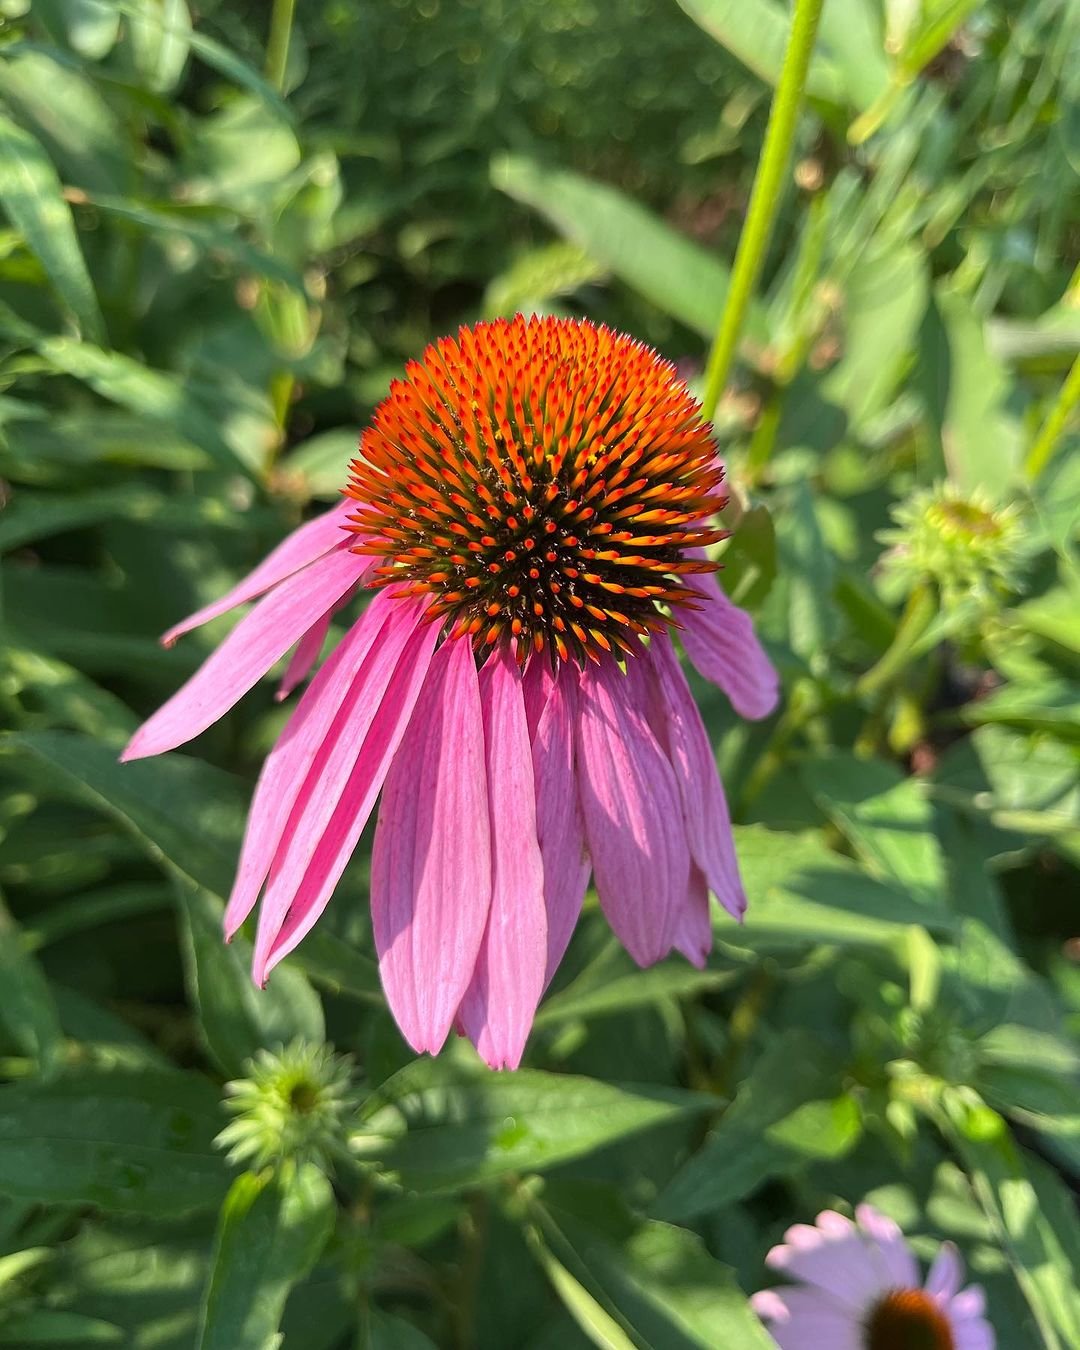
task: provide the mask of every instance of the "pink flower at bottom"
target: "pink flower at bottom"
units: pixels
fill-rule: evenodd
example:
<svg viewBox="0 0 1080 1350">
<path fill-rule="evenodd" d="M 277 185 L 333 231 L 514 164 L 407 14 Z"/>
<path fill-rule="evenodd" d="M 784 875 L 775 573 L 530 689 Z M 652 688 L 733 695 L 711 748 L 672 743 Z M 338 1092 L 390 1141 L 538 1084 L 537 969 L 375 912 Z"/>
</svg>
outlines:
<svg viewBox="0 0 1080 1350">
<path fill-rule="evenodd" d="M 995 1334 L 984 1316 L 985 1304 L 982 1288 L 973 1284 L 961 1290 L 965 1268 L 954 1245 L 944 1242 L 922 1285 L 919 1268 L 897 1225 L 867 1205 L 857 1208 L 855 1223 L 832 1210 L 821 1213 L 813 1226 L 797 1224 L 785 1233 L 785 1242 L 769 1251 L 767 1263 L 799 1283 L 755 1294 L 751 1302 L 781 1350 L 995 1350 Z"/>
<path fill-rule="evenodd" d="M 492 1067 L 517 1067 L 540 998 L 568 946 L 592 872 L 603 911 L 634 960 L 645 966 L 676 950 L 702 965 L 711 946 L 709 891 L 737 918 L 745 908 L 724 794 L 707 736 L 671 640 L 674 627 L 698 670 L 724 688 L 740 715 L 763 718 L 776 706 L 779 683 L 746 615 L 723 596 L 701 547 L 723 535 L 707 519 L 722 503 L 720 470 L 707 424 L 671 366 L 640 344 L 585 322 L 517 319 L 469 328 L 428 348 L 377 409 L 354 462 L 347 501 L 291 534 L 239 587 L 164 635 L 166 642 L 245 601 L 258 601 L 188 683 L 138 730 L 123 758 L 164 753 L 203 732 L 292 649 L 281 695 L 297 685 L 316 664 L 333 614 L 367 586 L 375 596 L 313 678 L 260 773 L 225 918 L 226 934 L 233 935 L 261 898 L 252 972 L 259 985 L 322 915 L 381 793 L 371 872 L 372 923 L 385 994 L 399 1026 L 414 1050 L 436 1053 L 456 1025 Z"/>
</svg>

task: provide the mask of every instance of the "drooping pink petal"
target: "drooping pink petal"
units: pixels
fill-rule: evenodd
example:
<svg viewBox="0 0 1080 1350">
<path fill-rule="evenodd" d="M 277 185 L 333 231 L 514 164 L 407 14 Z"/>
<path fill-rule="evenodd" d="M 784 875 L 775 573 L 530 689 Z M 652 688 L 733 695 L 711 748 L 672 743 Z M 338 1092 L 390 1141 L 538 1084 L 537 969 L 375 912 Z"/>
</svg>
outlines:
<svg viewBox="0 0 1080 1350">
<path fill-rule="evenodd" d="M 577 690 L 574 675 L 564 671 L 559 679 L 549 685 L 548 696 L 538 721 L 532 746 L 537 819 L 537 832 L 543 862 L 545 903 L 547 914 L 547 955 L 544 985 L 549 984 L 566 950 L 580 914 L 591 868 L 586 851 L 584 828 L 576 778 L 574 732 L 577 710 Z"/>
<path fill-rule="evenodd" d="M 658 635 L 652 640 L 648 653 L 634 662 L 644 675 L 651 676 L 651 689 L 660 729 L 660 740 L 666 749 L 677 780 L 690 850 L 709 886 L 726 910 L 738 919 L 745 913 L 747 902 L 739 873 L 727 801 L 708 736 L 680 663 L 668 635 Z"/>
<path fill-rule="evenodd" d="M 996 1350 L 995 1334 L 989 1323 L 984 1320 L 955 1324 L 952 1329 L 956 1350 Z"/>
<path fill-rule="evenodd" d="M 302 636 L 293 653 L 275 694 L 276 701 L 283 701 L 305 678 L 318 658 L 329 630 L 334 611 L 328 610 Z"/>
<path fill-rule="evenodd" d="M 225 916 L 225 936 L 230 939 L 251 912 L 269 870 L 294 806 L 316 758 L 371 646 L 379 637 L 386 622 L 394 616 L 415 626 L 419 609 L 384 590 L 377 594 L 360 619 L 352 625 L 303 695 L 295 711 L 264 762 L 249 812 L 236 876 Z"/>
<path fill-rule="evenodd" d="M 688 656 L 701 675 L 722 688 L 740 717 L 755 720 L 770 716 L 779 700 L 779 676 L 758 640 L 751 617 L 727 598 L 713 574 L 690 574 L 683 579 L 695 593 L 699 608 L 680 610 L 679 618 L 683 625 L 681 640 Z M 705 557 L 702 550 L 686 550 L 693 556 Z"/>
<path fill-rule="evenodd" d="M 649 724 L 646 710 L 629 697 L 628 682 L 613 660 L 607 659 L 581 673 L 577 725 L 577 775 L 586 837 L 601 905 L 612 927 L 634 960 L 644 967 L 662 958 L 671 949 L 676 916 L 688 885 L 690 861 L 677 782 L 673 771 Z"/>
<path fill-rule="evenodd" d="M 538 656 L 529 661 L 523 677 L 523 692 L 529 736 L 534 741 L 538 724 L 555 680 L 550 664 L 543 656 Z"/>
<path fill-rule="evenodd" d="M 547 957 L 547 925 L 544 891 L 544 869 L 538 842 L 533 764 L 520 671 L 512 654 L 503 647 L 480 672 L 492 849 L 492 891 L 487 923 L 471 982 L 459 1009 L 460 1023 L 490 1068 L 517 1069 L 544 986 Z"/>
<path fill-rule="evenodd" d="M 416 703 L 437 639 L 437 626 L 421 622 L 421 607 L 401 600 L 389 612 L 357 671 L 301 788 L 274 857 L 260 910 L 253 960 L 253 979 L 261 985 L 272 967 L 297 945 L 323 912 L 367 822 Z"/>
<path fill-rule="evenodd" d="M 373 929 L 383 985 L 391 1010 L 408 1043 L 416 1050 L 436 1053 L 443 1044 L 472 977 L 491 901 L 491 842 L 482 714 L 477 674 L 469 640 L 449 640 L 436 652 L 412 718 L 388 773 L 375 836 L 371 880 Z"/>
<path fill-rule="evenodd" d="M 137 731 L 120 758 L 125 761 L 165 752 L 197 736 L 227 712 L 294 645 L 314 621 L 334 605 L 359 579 L 367 560 L 347 551 L 333 552 L 285 581 L 252 609 L 202 665 L 196 674 Z"/>
<path fill-rule="evenodd" d="M 962 1322 L 964 1321 L 981 1319 L 986 1312 L 986 1300 L 983 1288 L 978 1285 L 970 1285 L 949 1299 L 949 1311 L 954 1320 Z"/>
<path fill-rule="evenodd" d="M 335 548 L 344 548 L 355 541 L 357 536 L 343 528 L 349 514 L 356 509 L 356 502 L 347 499 L 293 531 L 250 573 L 218 600 L 200 609 L 166 632 L 160 641 L 169 647 L 181 636 L 238 606 L 259 596 Z"/>
<path fill-rule="evenodd" d="M 708 890 L 705 878 L 699 867 L 692 863 L 686 897 L 677 912 L 672 941 L 673 947 L 700 969 L 704 967 L 712 947 L 712 934 Z"/>
</svg>

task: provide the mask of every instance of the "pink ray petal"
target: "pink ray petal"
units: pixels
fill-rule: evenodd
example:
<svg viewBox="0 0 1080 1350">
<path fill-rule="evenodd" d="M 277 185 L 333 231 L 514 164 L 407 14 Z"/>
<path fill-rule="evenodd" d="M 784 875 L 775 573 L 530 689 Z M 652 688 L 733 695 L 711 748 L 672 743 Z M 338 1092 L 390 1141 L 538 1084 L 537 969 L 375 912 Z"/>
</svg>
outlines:
<svg viewBox="0 0 1080 1350">
<path fill-rule="evenodd" d="M 250 573 L 218 600 L 200 609 L 166 632 L 160 641 L 169 647 L 181 636 L 238 606 L 259 596 L 335 548 L 344 548 L 356 540 L 357 536 L 343 528 L 349 514 L 357 509 L 354 501 L 346 500 L 293 531 Z M 368 566 L 372 559 L 362 559 Z"/>
<path fill-rule="evenodd" d="M 685 652 L 701 675 L 719 686 L 727 695 L 736 712 L 743 718 L 757 720 L 770 716 L 779 701 L 779 677 L 758 639 L 750 616 L 727 597 L 713 574 L 692 574 L 685 577 L 685 582 L 694 592 L 700 608 L 680 610 L 679 618 L 684 625 L 680 635 Z M 703 550 L 690 549 L 687 554 L 701 558 L 705 556 Z"/>
<path fill-rule="evenodd" d="M 293 646 L 312 623 L 335 604 L 358 581 L 367 561 L 348 551 L 333 552 L 282 583 L 251 610 L 201 666 L 194 676 L 135 733 L 121 757 L 124 762 L 168 751 L 197 736 L 227 712 Z"/>
<path fill-rule="evenodd" d="M 252 970 L 255 983 L 263 984 L 271 968 L 298 944 L 323 912 L 367 822 L 416 703 L 437 638 L 437 626 L 422 623 L 420 605 L 399 601 L 389 612 L 359 666 L 301 787 L 274 857 L 259 914 Z"/>
<path fill-rule="evenodd" d="M 575 677 L 565 672 L 552 684 L 532 742 L 538 837 L 544 868 L 544 889 L 547 914 L 547 958 L 544 984 L 550 983 L 570 941 L 582 907 L 591 869 L 585 846 L 585 836 L 575 771 L 574 729 L 577 705 Z"/>
<path fill-rule="evenodd" d="M 288 723 L 264 762 L 250 807 L 236 876 L 225 916 L 225 936 L 230 939 L 251 912 L 312 766 L 329 733 L 367 653 L 389 619 L 398 613 L 403 621 L 416 623 L 419 610 L 386 590 L 378 593 L 360 619 L 352 625 L 303 695 Z"/>
<path fill-rule="evenodd" d="M 955 1299 L 964 1277 L 964 1265 L 956 1246 L 950 1242 L 946 1242 L 941 1245 L 929 1270 L 925 1286 L 926 1292 L 936 1298 L 943 1300 Z"/>
<path fill-rule="evenodd" d="M 523 692 L 530 740 L 534 740 L 538 724 L 554 683 L 555 679 L 549 660 L 542 654 L 532 658 L 527 665 L 523 679 Z"/>
<path fill-rule="evenodd" d="M 293 653 L 275 694 L 276 701 L 283 701 L 306 677 L 318 658 L 328 633 L 333 616 L 333 610 L 328 610 L 302 636 Z"/>
<path fill-rule="evenodd" d="M 490 1068 L 517 1069 L 544 988 L 547 953 L 547 924 L 544 893 L 544 868 L 538 842 L 533 764 L 520 671 L 512 654 L 502 647 L 480 674 L 491 826 L 492 862 L 492 893 L 489 913 L 472 980 L 459 1009 L 460 1023 Z"/>
<path fill-rule="evenodd" d="M 671 948 L 676 915 L 688 885 L 690 861 L 677 782 L 672 769 L 648 722 L 647 711 L 631 698 L 628 680 L 610 658 L 581 673 L 577 728 L 577 775 L 586 836 L 601 906 L 620 940 L 638 965 L 648 965 L 662 958 Z"/>
<path fill-rule="evenodd" d="M 875 1258 L 880 1264 L 887 1282 L 894 1288 L 916 1288 L 919 1283 L 919 1269 L 898 1225 L 868 1204 L 856 1206 L 856 1219 L 859 1227 L 873 1239 Z"/>
<path fill-rule="evenodd" d="M 721 904 L 738 920 L 744 915 L 748 903 L 739 873 L 726 797 L 708 736 L 680 663 L 668 636 L 654 637 L 647 654 L 634 663 L 653 676 L 651 688 L 665 746 L 677 780 L 691 853 Z"/>
<path fill-rule="evenodd" d="M 477 673 L 469 640 L 448 640 L 435 654 L 415 711 L 387 776 L 374 843 L 371 884 L 373 928 L 384 989 L 393 1014 L 407 1041 L 417 1052 L 437 1053 L 443 1044 L 472 977 L 491 901 L 491 842 L 482 714 Z"/>
<path fill-rule="evenodd" d="M 712 946 L 712 932 L 708 890 L 704 876 L 697 864 L 692 864 L 686 896 L 678 910 L 673 935 L 672 945 L 689 961 L 700 969 L 704 968 Z"/>
</svg>

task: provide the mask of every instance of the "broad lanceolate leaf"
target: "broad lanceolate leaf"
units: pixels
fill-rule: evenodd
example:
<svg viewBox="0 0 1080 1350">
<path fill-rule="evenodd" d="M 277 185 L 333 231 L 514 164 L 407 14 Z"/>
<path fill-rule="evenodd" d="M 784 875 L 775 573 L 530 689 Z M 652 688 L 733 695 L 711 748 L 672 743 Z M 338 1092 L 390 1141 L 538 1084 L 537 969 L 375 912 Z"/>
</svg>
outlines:
<svg viewBox="0 0 1080 1350">
<path fill-rule="evenodd" d="M 197 1350 L 264 1350 L 275 1338 L 290 1289 L 310 1271 L 320 1255 L 333 1228 L 336 1207 L 331 1184 L 316 1167 L 310 1165 L 283 1171 L 280 1175 L 243 1173 L 232 1185 L 221 1212 L 208 1289 L 204 1301 Z"/>
<path fill-rule="evenodd" d="M 648 1222 L 620 1241 L 592 1228 L 577 1215 L 548 1204 L 546 1196 L 529 1204 L 544 1237 L 569 1271 L 628 1335 L 629 1343 L 644 1350 L 709 1350 L 722 1346 L 740 1350 L 766 1350 L 773 1343 L 736 1284 L 729 1269 L 710 1257 L 697 1235 L 661 1222 Z"/>
<path fill-rule="evenodd" d="M 492 181 L 500 190 L 540 212 L 558 230 L 662 310 L 707 338 L 715 332 L 730 280 L 729 270 L 717 259 L 611 187 L 569 171 L 547 168 L 525 157 L 505 155 L 492 161 Z M 754 311 L 750 322 L 760 322 L 760 315 Z"/>
<path fill-rule="evenodd" d="M 22 233 L 29 248 L 36 254 L 63 302 L 77 318 L 87 337 L 96 342 L 104 341 L 104 323 L 92 282 L 79 246 L 70 209 L 63 197 L 62 187 L 55 169 L 40 144 L 31 134 L 0 111 L 0 199 L 9 218 Z"/>
<path fill-rule="evenodd" d="M 221 1201 L 227 1184 L 226 1168 L 212 1141 L 223 1122 L 216 1088 L 194 1074 L 140 1070 L 85 1070 L 67 1073 L 50 1083 L 22 1083 L 0 1088 L 0 1194 L 42 1203 L 93 1205 L 105 1210 L 159 1216 L 215 1207 Z"/>
<path fill-rule="evenodd" d="M 201 762 L 178 755 L 165 759 L 120 765 L 114 749 L 80 734 L 58 731 L 11 734 L 0 745 L 11 752 L 29 754 L 77 798 L 92 803 L 125 826 L 157 857 L 191 880 L 221 896 L 229 894 L 243 811 L 243 800 L 238 780 Z"/>
<path fill-rule="evenodd" d="M 701 1149 L 676 1174 L 655 1205 L 657 1216 L 677 1222 L 720 1208 L 748 1194 L 771 1176 L 795 1173 L 815 1158 L 837 1158 L 855 1146 L 861 1132 L 858 1108 L 850 1097 L 842 1093 L 840 1068 L 812 1036 L 792 1028 L 776 1038 L 743 1081 L 736 1096 Z"/>
<path fill-rule="evenodd" d="M 661 1124 L 697 1116 L 715 1109 L 715 1099 L 700 1094 L 648 1086 L 621 1086 L 579 1077 L 522 1070 L 510 1075 L 494 1075 L 444 1059 L 416 1061 L 392 1077 L 364 1104 L 352 1144 L 355 1152 L 378 1162 L 383 1170 L 397 1172 L 405 1185 L 431 1190 L 473 1185 L 510 1173 L 544 1170 Z"/>
<path fill-rule="evenodd" d="M 944 1100 L 943 1126 L 971 1178 L 976 1194 L 1008 1255 L 1046 1345 L 1080 1346 L 1080 1293 L 1075 1276 L 1080 1267 L 1080 1226 L 1073 1199 L 1052 1170 L 1020 1150 L 1003 1119 L 989 1108 L 949 1091 Z"/>
</svg>

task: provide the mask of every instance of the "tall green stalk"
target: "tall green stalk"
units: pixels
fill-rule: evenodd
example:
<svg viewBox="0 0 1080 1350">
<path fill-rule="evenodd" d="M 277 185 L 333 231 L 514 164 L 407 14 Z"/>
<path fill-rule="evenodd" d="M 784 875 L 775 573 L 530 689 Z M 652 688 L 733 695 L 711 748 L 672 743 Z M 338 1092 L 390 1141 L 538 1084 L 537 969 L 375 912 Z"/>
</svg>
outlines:
<svg viewBox="0 0 1080 1350">
<path fill-rule="evenodd" d="M 791 31 L 771 109 L 763 147 L 753 186 L 748 210 L 737 249 L 728 296 L 707 365 L 703 410 L 706 418 L 712 418 L 728 378 L 745 318 L 759 277 L 782 196 L 783 181 L 789 164 L 808 69 L 824 0 L 796 0 Z"/>
</svg>

